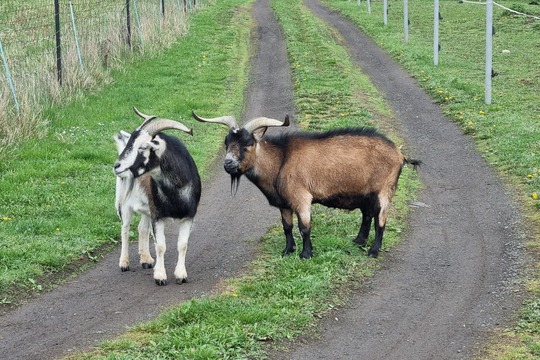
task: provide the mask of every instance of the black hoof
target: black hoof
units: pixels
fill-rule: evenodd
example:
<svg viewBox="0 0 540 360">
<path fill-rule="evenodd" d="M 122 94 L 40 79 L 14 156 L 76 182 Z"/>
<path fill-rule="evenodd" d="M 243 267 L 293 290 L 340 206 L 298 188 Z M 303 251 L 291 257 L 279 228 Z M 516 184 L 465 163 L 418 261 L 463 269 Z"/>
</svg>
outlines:
<svg viewBox="0 0 540 360">
<path fill-rule="evenodd" d="M 156 285 L 161 286 L 166 286 L 167 284 L 167 280 L 165 279 L 155 279 L 155 281 Z"/>
<path fill-rule="evenodd" d="M 296 249 L 289 250 L 291 249 L 285 249 L 284 251 L 283 249 L 282 255 L 283 257 L 288 256 L 296 251 L 294 250 Z"/>
<path fill-rule="evenodd" d="M 378 258 L 379 252 L 379 250 L 376 250 L 370 249 L 368 253 L 368 256 L 374 258 Z"/>
<path fill-rule="evenodd" d="M 187 283 L 187 278 L 183 278 L 179 279 L 176 279 L 176 283 L 179 285 L 184 284 L 182 283 Z"/>
<path fill-rule="evenodd" d="M 312 257 L 312 253 L 304 252 L 303 251 L 300 255 L 300 258 L 303 259 L 311 259 Z"/>
<path fill-rule="evenodd" d="M 152 264 L 148 263 L 143 263 L 141 264 L 143 269 L 150 269 L 154 266 Z"/>
<path fill-rule="evenodd" d="M 356 239 L 352 241 L 357 245 L 361 247 L 366 245 L 367 239 L 362 239 L 356 238 Z"/>
<path fill-rule="evenodd" d="M 120 271 L 124 272 L 129 271 L 130 267 L 129 269 L 129 266 L 124 266 L 119 268 L 122 270 Z"/>
</svg>

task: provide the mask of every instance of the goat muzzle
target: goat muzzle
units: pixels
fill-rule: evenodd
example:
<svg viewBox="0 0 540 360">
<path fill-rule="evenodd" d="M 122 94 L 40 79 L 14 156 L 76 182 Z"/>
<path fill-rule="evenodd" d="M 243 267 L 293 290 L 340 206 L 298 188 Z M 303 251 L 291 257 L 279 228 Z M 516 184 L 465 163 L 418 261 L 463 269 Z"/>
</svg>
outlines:
<svg viewBox="0 0 540 360">
<path fill-rule="evenodd" d="M 129 169 L 122 169 L 121 163 L 119 162 L 117 162 L 114 164 L 113 171 L 116 177 L 124 178 L 129 176 Z"/>
<path fill-rule="evenodd" d="M 224 161 L 224 168 L 227 173 L 231 175 L 239 174 L 238 168 L 239 164 L 238 161 L 235 160 L 230 158 L 226 158 Z"/>
</svg>

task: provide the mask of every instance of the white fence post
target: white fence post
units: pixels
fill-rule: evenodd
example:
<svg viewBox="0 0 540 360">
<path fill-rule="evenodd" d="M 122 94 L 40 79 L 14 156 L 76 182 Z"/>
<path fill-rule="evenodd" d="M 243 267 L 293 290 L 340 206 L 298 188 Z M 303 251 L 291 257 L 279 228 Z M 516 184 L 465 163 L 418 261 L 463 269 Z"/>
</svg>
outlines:
<svg viewBox="0 0 540 360">
<path fill-rule="evenodd" d="M 486 55 L 485 78 L 485 104 L 491 104 L 491 98 L 492 76 L 492 51 L 493 29 L 493 0 L 487 0 L 486 3 Z"/>
<path fill-rule="evenodd" d="M 387 0 L 384 0 L 383 5 L 383 17 L 384 25 L 387 25 L 387 22 L 388 4 Z"/>
<path fill-rule="evenodd" d="M 72 1 L 69 1 L 70 10 L 72 23 L 76 48 L 81 71 L 84 72 L 84 69 L 82 57 L 79 44 L 77 31 L 73 6 Z"/>
<path fill-rule="evenodd" d="M 404 16 L 404 32 L 405 42 L 408 43 L 408 34 L 409 30 L 408 25 L 409 25 L 408 12 L 408 0 L 403 0 L 404 4 L 403 6 Z"/>
<path fill-rule="evenodd" d="M 9 67 L 3 48 L 1 40 L 0 41 L 0 54 L 3 61 L 7 80 L 8 80 L 9 86 L 12 93 L 13 98 L 17 111 L 20 115 L 20 107 L 18 102 L 17 99 L 15 90 Z"/>
<path fill-rule="evenodd" d="M 143 47 L 143 37 L 141 23 L 138 9 L 136 0 L 133 0 L 133 1 L 135 16 L 137 24 L 137 30 L 138 30 L 140 45 L 142 49 Z"/>
<path fill-rule="evenodd" d="M 434 34 L 433 53 L 433 57 L 434 65 L 438 65 L 439 45 L 439 0 L 434 0 Z"/>
</svg>

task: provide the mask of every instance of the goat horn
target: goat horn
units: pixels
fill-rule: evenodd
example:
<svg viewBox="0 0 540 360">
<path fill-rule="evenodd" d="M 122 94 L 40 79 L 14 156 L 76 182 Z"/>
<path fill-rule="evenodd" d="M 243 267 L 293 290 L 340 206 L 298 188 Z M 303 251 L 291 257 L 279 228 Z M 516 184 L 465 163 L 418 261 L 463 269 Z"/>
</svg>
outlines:
<svg viewBox="0 0 540 360">
<path fill-rule="evenodd" d="M 283 122 L 278 120 L 265 117 L 256 118 L 250 121 L 242 127 L 251 134 L 256 130 L 263 127 L 272 127 L 289 126 L 290 122 L 289 121 L 289 117 L 287 114 Z"/>
<path fill-rule="evenodd" d="M 139 116 L 145 120 L 142 125 L 139 126 L 139 129 L 141 129 L 147 125 L 148 123 L 156 118 L 158 118 L 154 115 L 147 115 L 142 113 L 135 107 L 133 107 L 134 112 Z"/>
<path fill-rule="evenodd" d="M 203 118 L 197 115 L 193 109 L 192 111 L 192 115 L 197 121 L 204 122 L 217 123 L 222 124 L 227 126 L 231 129 L 238 129 L 238 126 L 234 117 L 232 116 L 224 116 L 213 118 Z"/>
<path fill-rule="evenodd" d="M 193 136 L 193 131 L 181 123 L 177 121 L 168 119 L 159 119 L 149 124 L 145 124 L 143 123 L 139 129 L 143 129 L 143 125 L 144 125 L 144 130 L 153 136 L 160 132 L 164 130 L 170 129 L 174 129 L 182 131 L 187 133 Z"/>
</svg>

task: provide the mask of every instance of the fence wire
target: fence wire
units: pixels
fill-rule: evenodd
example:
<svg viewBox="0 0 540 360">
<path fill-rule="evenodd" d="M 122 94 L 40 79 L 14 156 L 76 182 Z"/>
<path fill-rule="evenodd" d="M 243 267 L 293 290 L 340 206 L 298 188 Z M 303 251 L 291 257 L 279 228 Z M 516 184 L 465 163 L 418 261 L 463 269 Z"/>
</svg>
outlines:
<svg viewBox="0 0 540 360">
<path fill-rule="evenodd" d="M 186 0 L 4 0 L 0 0 L 0 40 L 5 60 L 0 69 L 0 110 L 4 113 L 13 111 L 14 105 L 13 97 L 18 98 L 22 108 L 29 108 L 44 101 L 58 99 L 63 90 L 90 86 L 100 77 L 99 73 L 114 65 L 114 61 L 130 55 L 134 51 L 140 52 L 166 46 L 185 31 L 185 16 L 201 1 Z M 59 24 L 55 23 L 55 1 L 58 5 Z M 58 56 L 57 34 L 60 39 L 60 63 Z M 60 71 L 62 84 L 58 81 Z M 13 84 L 14 93 L 8 84 Z"/>
</svg>

